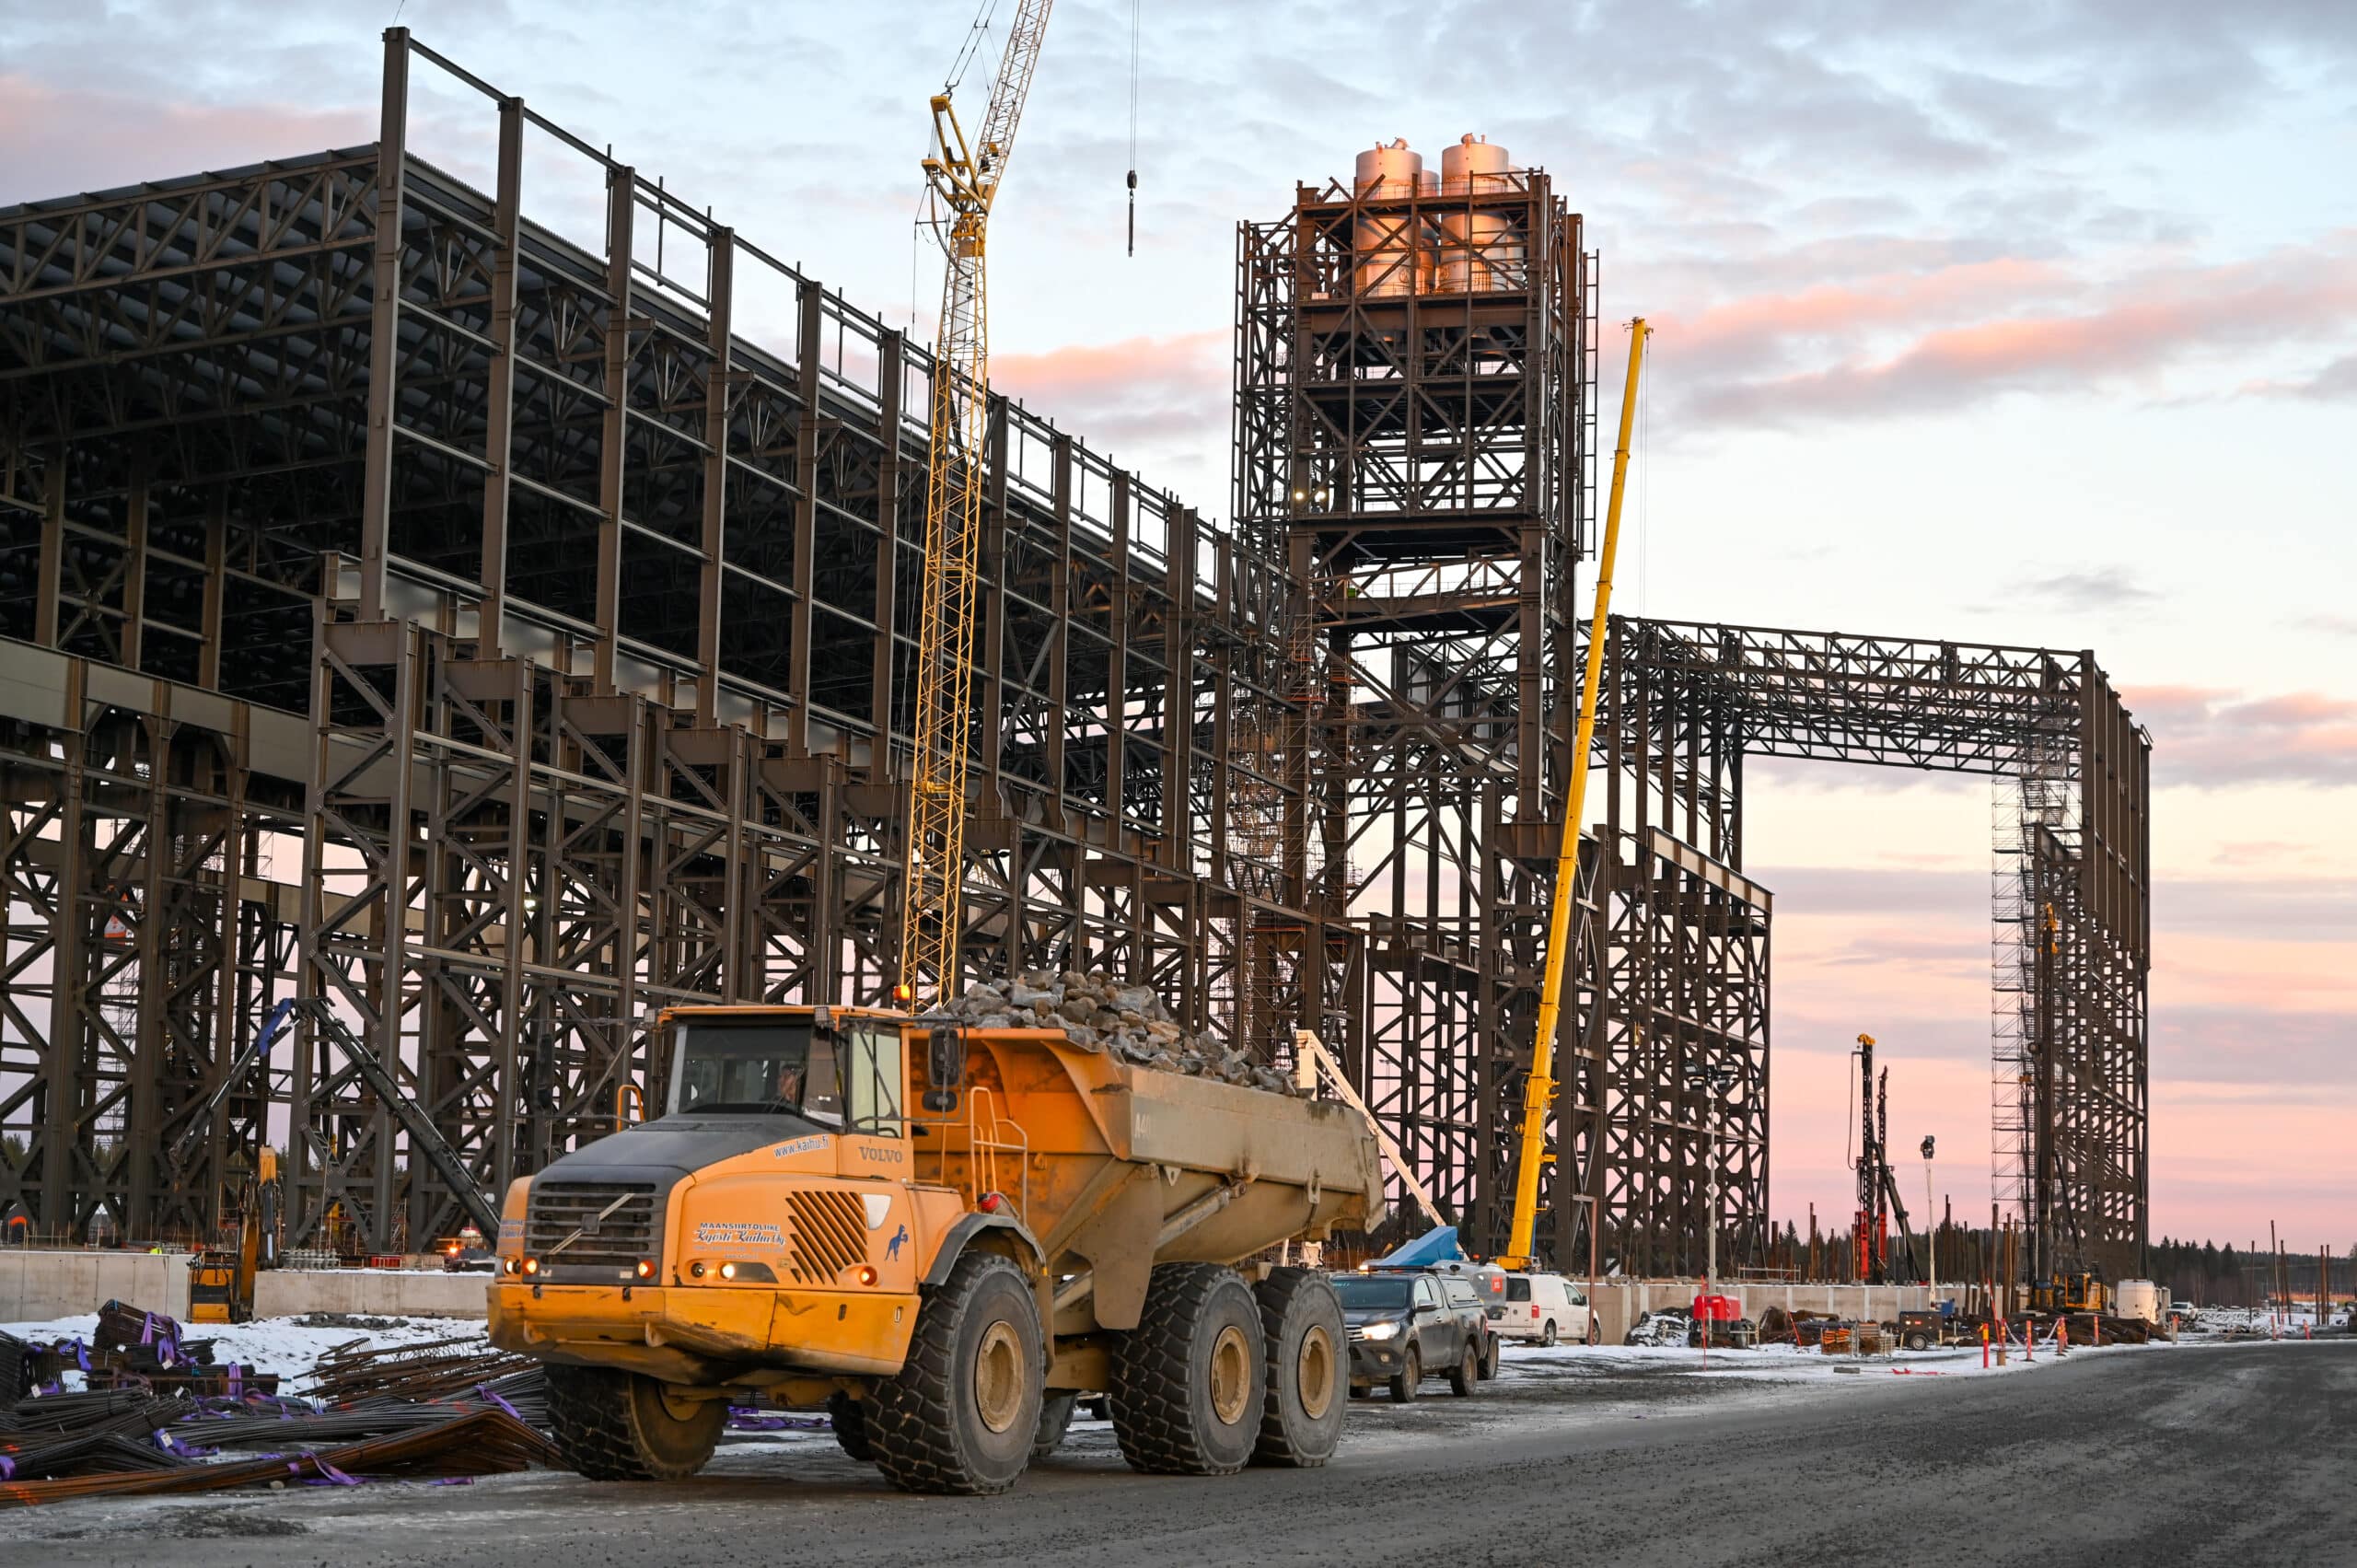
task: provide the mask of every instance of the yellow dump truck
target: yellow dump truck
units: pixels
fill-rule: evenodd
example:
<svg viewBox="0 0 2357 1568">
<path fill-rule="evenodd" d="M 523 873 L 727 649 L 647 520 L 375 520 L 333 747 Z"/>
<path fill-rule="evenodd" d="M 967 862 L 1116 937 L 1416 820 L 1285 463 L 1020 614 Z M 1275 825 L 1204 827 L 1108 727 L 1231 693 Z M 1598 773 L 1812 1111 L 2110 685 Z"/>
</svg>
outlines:
<svg viewBox="0 0 2357 1568">
<path fill-rule="evenodd" d="M 1284 1242 L 1375 1224 L 1382 1193 L 1376 1146 L 1363 1119 L 1344 1106 L 1130 1066 L 1048 1029 L 980 1029 L 865 1009 L 713 1007 L 667 1013 L 670 1069 L 661 1113 L 556 1161 L 506 1192 L 489 1312 L 493 1342 L 547 1362 L 552 1434 L 568 1464 L 595 1479 L 664 1480 L 693 1474 L 712 1455 L 732 1398 L 761 1393 L 796 1407 L 826 1406 L 843 1449 L 913 1492 L 1003 1492 L 1061 1437 L 1078 1394 L 1103 1391 L 1130 1465 L 1146 1472 L 1223 1475 L 1252 1462 L 1314 1467 L 1334 1451 L 1347 1399 L 1348 1350 L 1341 1305 L 1322 1274 L 1304 1268 L 1233 1268 Z"/>
</svg>

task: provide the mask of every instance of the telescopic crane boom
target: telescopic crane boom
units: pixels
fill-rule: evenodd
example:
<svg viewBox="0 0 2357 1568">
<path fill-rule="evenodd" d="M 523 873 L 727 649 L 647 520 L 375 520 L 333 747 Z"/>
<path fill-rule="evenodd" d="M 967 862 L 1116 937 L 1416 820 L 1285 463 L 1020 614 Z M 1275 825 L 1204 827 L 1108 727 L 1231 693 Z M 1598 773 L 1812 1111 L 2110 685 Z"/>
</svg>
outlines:
<svg viewBox="0 0 2357 1568">
<path fill-rule="evenodd" d="M 1526 1083 L 1516 1167 L 1515 1204 L 1507 1249 L 1492 1260 L 1508 1269 L 1527 1269 L 1533 1256 L 1540 1170 L 1545 1159 L 1545 1127 L 1553 1098 L 1552 1056 L 1571 931 L 1570 913 L 1575 900 L 1582 818 L 1604 653 L 1608 636 L 1608 610 L 1643 355 L 1650 330 L 1643 317 L 1631 321 L 1631 339 L 1604 537 L 1599 561 L 1569 789 L 1555 875 L 1532 1065 Z"/>
<path fill-rule="evenodd" d="M 1052 0 L 1020 0 L 977 140 L 969 143 L 954 111 L 948 87 L 930 99 L 935 147 L 923 162 L 946 264 L 931 396 L 924 568 L 919 633 L 917 703 L 900 947 L 900 1000 L 911 1005 L 955 988 L 958 969 L 971 693 L 971 657 L 987 426 L 988 348 L 985 257 L 988 218 L 1005 169 L 1049 18 Z"/>
</svg>

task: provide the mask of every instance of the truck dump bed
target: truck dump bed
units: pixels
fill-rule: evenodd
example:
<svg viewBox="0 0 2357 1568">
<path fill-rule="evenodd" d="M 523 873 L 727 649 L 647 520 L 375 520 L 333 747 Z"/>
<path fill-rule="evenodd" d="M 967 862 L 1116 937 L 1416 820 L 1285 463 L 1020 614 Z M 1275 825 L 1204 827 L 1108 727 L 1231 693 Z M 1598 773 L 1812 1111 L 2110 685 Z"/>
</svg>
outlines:
<svg viewBox="0 0 2357 1568">
<path fill-rule="evenodd" d="M 1338 1228 L 1370 1229 L 1382 1214 L 1381 1178 L 1375 1141 L 1362 1119 L 1347 1106 L 1128 1065 L 1049 1029 L 968 1030 L 966 1091 L 952 1116 L 913 1116 L 915 1175 L 981 1195 L 999 1192 L 1039 1246 L 1053 1273 L 1087 1283 L 1058 1292 L 1057 1331 L 1132 1328 L 1154 1261 L 1235 1262 L 1292 1239 L 1320 1240 Z"/>
</svg>

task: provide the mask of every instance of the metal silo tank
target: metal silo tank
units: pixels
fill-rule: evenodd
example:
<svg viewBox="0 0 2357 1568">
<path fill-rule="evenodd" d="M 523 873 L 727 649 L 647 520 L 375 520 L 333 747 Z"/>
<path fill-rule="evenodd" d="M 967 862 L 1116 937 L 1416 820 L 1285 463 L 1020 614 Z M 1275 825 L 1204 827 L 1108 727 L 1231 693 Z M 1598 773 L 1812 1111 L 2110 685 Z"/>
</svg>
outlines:
<svg viewBox="0 0 2357 1568">
<path fill-rule="evenodd" d="M 1469 203 L 1444 209 L 1439 217 L 1437 286 L 1442 293 L 1480 293 L 1519 289 L 1527 283 L 1525 247 L 1510 215 L 1472 205 Z M 1469 133 L 1443 152 L 1441 186 L 1443 200 L 1469 199 L 1515 187 L 1508 150 Z"/>
<path fill-rule="evenodd" d="M 1434 264 L 1432 241 L 1423 221 L 1409 208 L 1412 199 L 1432 190 L 1434 180 L 1424 172 L 1422 158 L 1401 138 L 1357 154 L 1353 192 L 1361 203 L 1378 206 L 1376 211 L 1363 211 L 1353 218 L 1352 241 L 1356 291 L 1361 297 L 1401 296 L 1431 288 Z"/>
</svg>

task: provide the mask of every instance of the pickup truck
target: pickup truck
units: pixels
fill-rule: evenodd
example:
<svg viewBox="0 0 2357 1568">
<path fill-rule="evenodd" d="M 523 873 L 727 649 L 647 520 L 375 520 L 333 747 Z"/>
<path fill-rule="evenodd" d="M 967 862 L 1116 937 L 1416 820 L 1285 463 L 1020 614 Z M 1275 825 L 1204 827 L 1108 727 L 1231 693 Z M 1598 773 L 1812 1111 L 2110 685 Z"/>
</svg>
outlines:
<svg viewBox="0 0 2357 1568">
<path fill-rule="evenodd" d="M 1490 1356 L 1490 1334 L 1483 1307 L 1469 1285 L 1421 1272 L 1337 1274 L 1332 1282 L 1342 1307 L 1351 1352 L 1350 1383 L 1353 1395 L 1370 1394 L 1376 1384 L 1387 1386 L 1394 1403 L 1412 1402 L 1425 1376 L 1446 1376 L 1452 1392 L 1461 1397 L 1473 1394 Z"/>
</svg>

